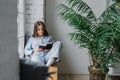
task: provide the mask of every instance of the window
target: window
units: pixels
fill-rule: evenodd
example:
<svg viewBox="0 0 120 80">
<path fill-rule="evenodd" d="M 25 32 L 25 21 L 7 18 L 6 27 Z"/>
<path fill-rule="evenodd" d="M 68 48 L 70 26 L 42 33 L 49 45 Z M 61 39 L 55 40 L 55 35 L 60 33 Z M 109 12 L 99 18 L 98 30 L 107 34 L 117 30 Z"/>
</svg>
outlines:
<svg viewBox="0 0 120 80">
<path fill-rule="evenodd" d="M 45 19 L 45 0 L 18 0 L 18 15 L 17 22 L 18 26 L 17 24 L 18 28 L 18 48 L 19 56 L 21 59 L 24 55 L 24 47 L 26 39 L 26 37 L 31 36 L 33 31 L 34 23 L 35 22 L 39 20 L 40 20 L 44 21 Z"/>
</svg>

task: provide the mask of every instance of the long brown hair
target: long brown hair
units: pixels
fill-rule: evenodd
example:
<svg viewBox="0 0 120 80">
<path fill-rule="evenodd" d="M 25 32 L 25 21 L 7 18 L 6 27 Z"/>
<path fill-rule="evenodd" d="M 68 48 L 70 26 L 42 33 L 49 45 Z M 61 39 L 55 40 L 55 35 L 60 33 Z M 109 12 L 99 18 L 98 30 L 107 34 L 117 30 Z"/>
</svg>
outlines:
<svg viewBox="0 0 120 80">
<path fill-rule="evenodd" d="M 32 36 L 34 37 L 38 37 L 38 35 L 37 30 L 38 26 L 42 25 L 44 30 L 44 32 L 43 36 L 48 36 L 49 35 L 48 32 L 45 27 L 46 27 L 44 23 L 42 21 L 38 21 L 34 23 L 34 31 Z"/>
</svg>

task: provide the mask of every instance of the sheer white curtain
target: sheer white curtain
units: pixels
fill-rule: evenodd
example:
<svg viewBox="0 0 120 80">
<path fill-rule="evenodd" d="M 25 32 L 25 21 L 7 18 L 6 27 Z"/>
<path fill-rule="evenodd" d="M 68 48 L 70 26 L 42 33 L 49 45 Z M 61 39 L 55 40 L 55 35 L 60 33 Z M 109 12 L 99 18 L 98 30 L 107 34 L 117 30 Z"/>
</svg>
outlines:
<svg viewBox="0 0 120 80">
<path fill-rule="evenodd" d="M 18 51 L 20 56 L 18 57 L 22 58 L 24 55 L 24 46 L 26 38 L 26 37 L 31 36 L 33 32 L 34 22 L 39 21 L 37 20 L 45 21 L 45 0 L 18 0 L 18 16 L 17 20 L 18 24 Z"/>
<path fill-rule="evenodd" d="M 24 33 L 25 21 L 24 17 L 25 15 L 25 7 L 24 3 L 25 5 L 24 0 L 18 0 L 18 7 L 17 5 L 18 11 L 17 23 L 18 31 L 18 35 L 17 33 L 18 37 L 18 47 L 19 57 L 22 58 L 24 54 L 24 35 L 25 31 Z"/>
</svg>

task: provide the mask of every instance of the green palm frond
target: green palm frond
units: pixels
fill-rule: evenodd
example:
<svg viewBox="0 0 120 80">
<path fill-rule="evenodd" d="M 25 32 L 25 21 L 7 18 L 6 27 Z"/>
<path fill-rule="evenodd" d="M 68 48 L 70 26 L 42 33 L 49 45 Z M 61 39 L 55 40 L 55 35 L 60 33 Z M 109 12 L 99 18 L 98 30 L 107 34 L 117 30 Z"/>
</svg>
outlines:
<svg viewBox="0 0 120 80">
<path fill-rule="evenodd" d="M 74 22 L 69 21 L 71 20 L 75 22 L 74 23 L 76 22 L 76 23 L 79 22 L 74 20 L 76 20 L 77 17 L 79 21 L 80 22 L 82 23 L 83 21 L 87 23 L 83 23 L 86 24 L 89 26 L 89 30 L 92 32 L 94 32 L 96 27 L 96 18 L 93 12 L 89 6 L 81 0 L 67 0 L 67 3 L 66 1 L 67 4 L 60 4 L 58 7 L 59 12 L 60 10 L 59 14 L 69 25 L 71 25 L 69 24 Z M 75 19 L 73 19 L 74 17 Z"/>
<path fill-rule="evenodd" d="M 69 6 L 70 4 L 70 7 L 76 11 L 76 12 L 85 17 L 92 21 L 96 21 L 96 17 L 93 12 L 91 8 L 84 2 L 81 0 L 67 0 L 66 2 Z"/>
<path fill-rule="evenodd" d="M 90 44 L 94 38 L 93 36 L 86 31 L 82 31 L 78 30 L 78 32 L 76 29 L 74 33 L 69 33 L 69 36 L 71 36 L 71 40 L 73 40 L 77 45 L 78 43 L 80 47 L 89 48 L 88 45 L 90 45 Z"/>
<path fill-rule="evenodd" d="M 119 15 L 118 17 L 119 14 L 120 16 L 120 12 L 118 8 L 116 8 L 117 3 L 115 3 L 113 4 L 105 10 L 102 14 L 98 19 L 99 23 L 106 24 L 107 23 L 108 24 L 112 22 L 116 22 L 116 18 L 118 20 Z"/>
</svg>

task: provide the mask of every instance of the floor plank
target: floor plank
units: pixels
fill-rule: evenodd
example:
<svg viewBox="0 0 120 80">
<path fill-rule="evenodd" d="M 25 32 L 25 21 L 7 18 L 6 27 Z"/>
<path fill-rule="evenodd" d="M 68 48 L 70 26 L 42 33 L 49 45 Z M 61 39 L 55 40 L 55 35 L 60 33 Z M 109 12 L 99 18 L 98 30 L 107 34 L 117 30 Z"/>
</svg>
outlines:
<svg viewBox="0 0 120 80">
<path fill-rule="evenodd" d="M 72 74 L 74 75 L 70 74 L 59 74 L 58 79 L 59 80 L 89 80 L 89 75 L 78 75 Z"/>
<path fill-rule="evenodd" d="M 85 74 L 87 75 L 83 75 L 75 74 L 77 75 L 73 74 L 59 74 L 58 76 L 58 80 L 89 80 L 89 75 Z M 120 80 L 120 76 L 109 76 L 105 78 L 107 79 L 105 80 Z"/>
</svg>

